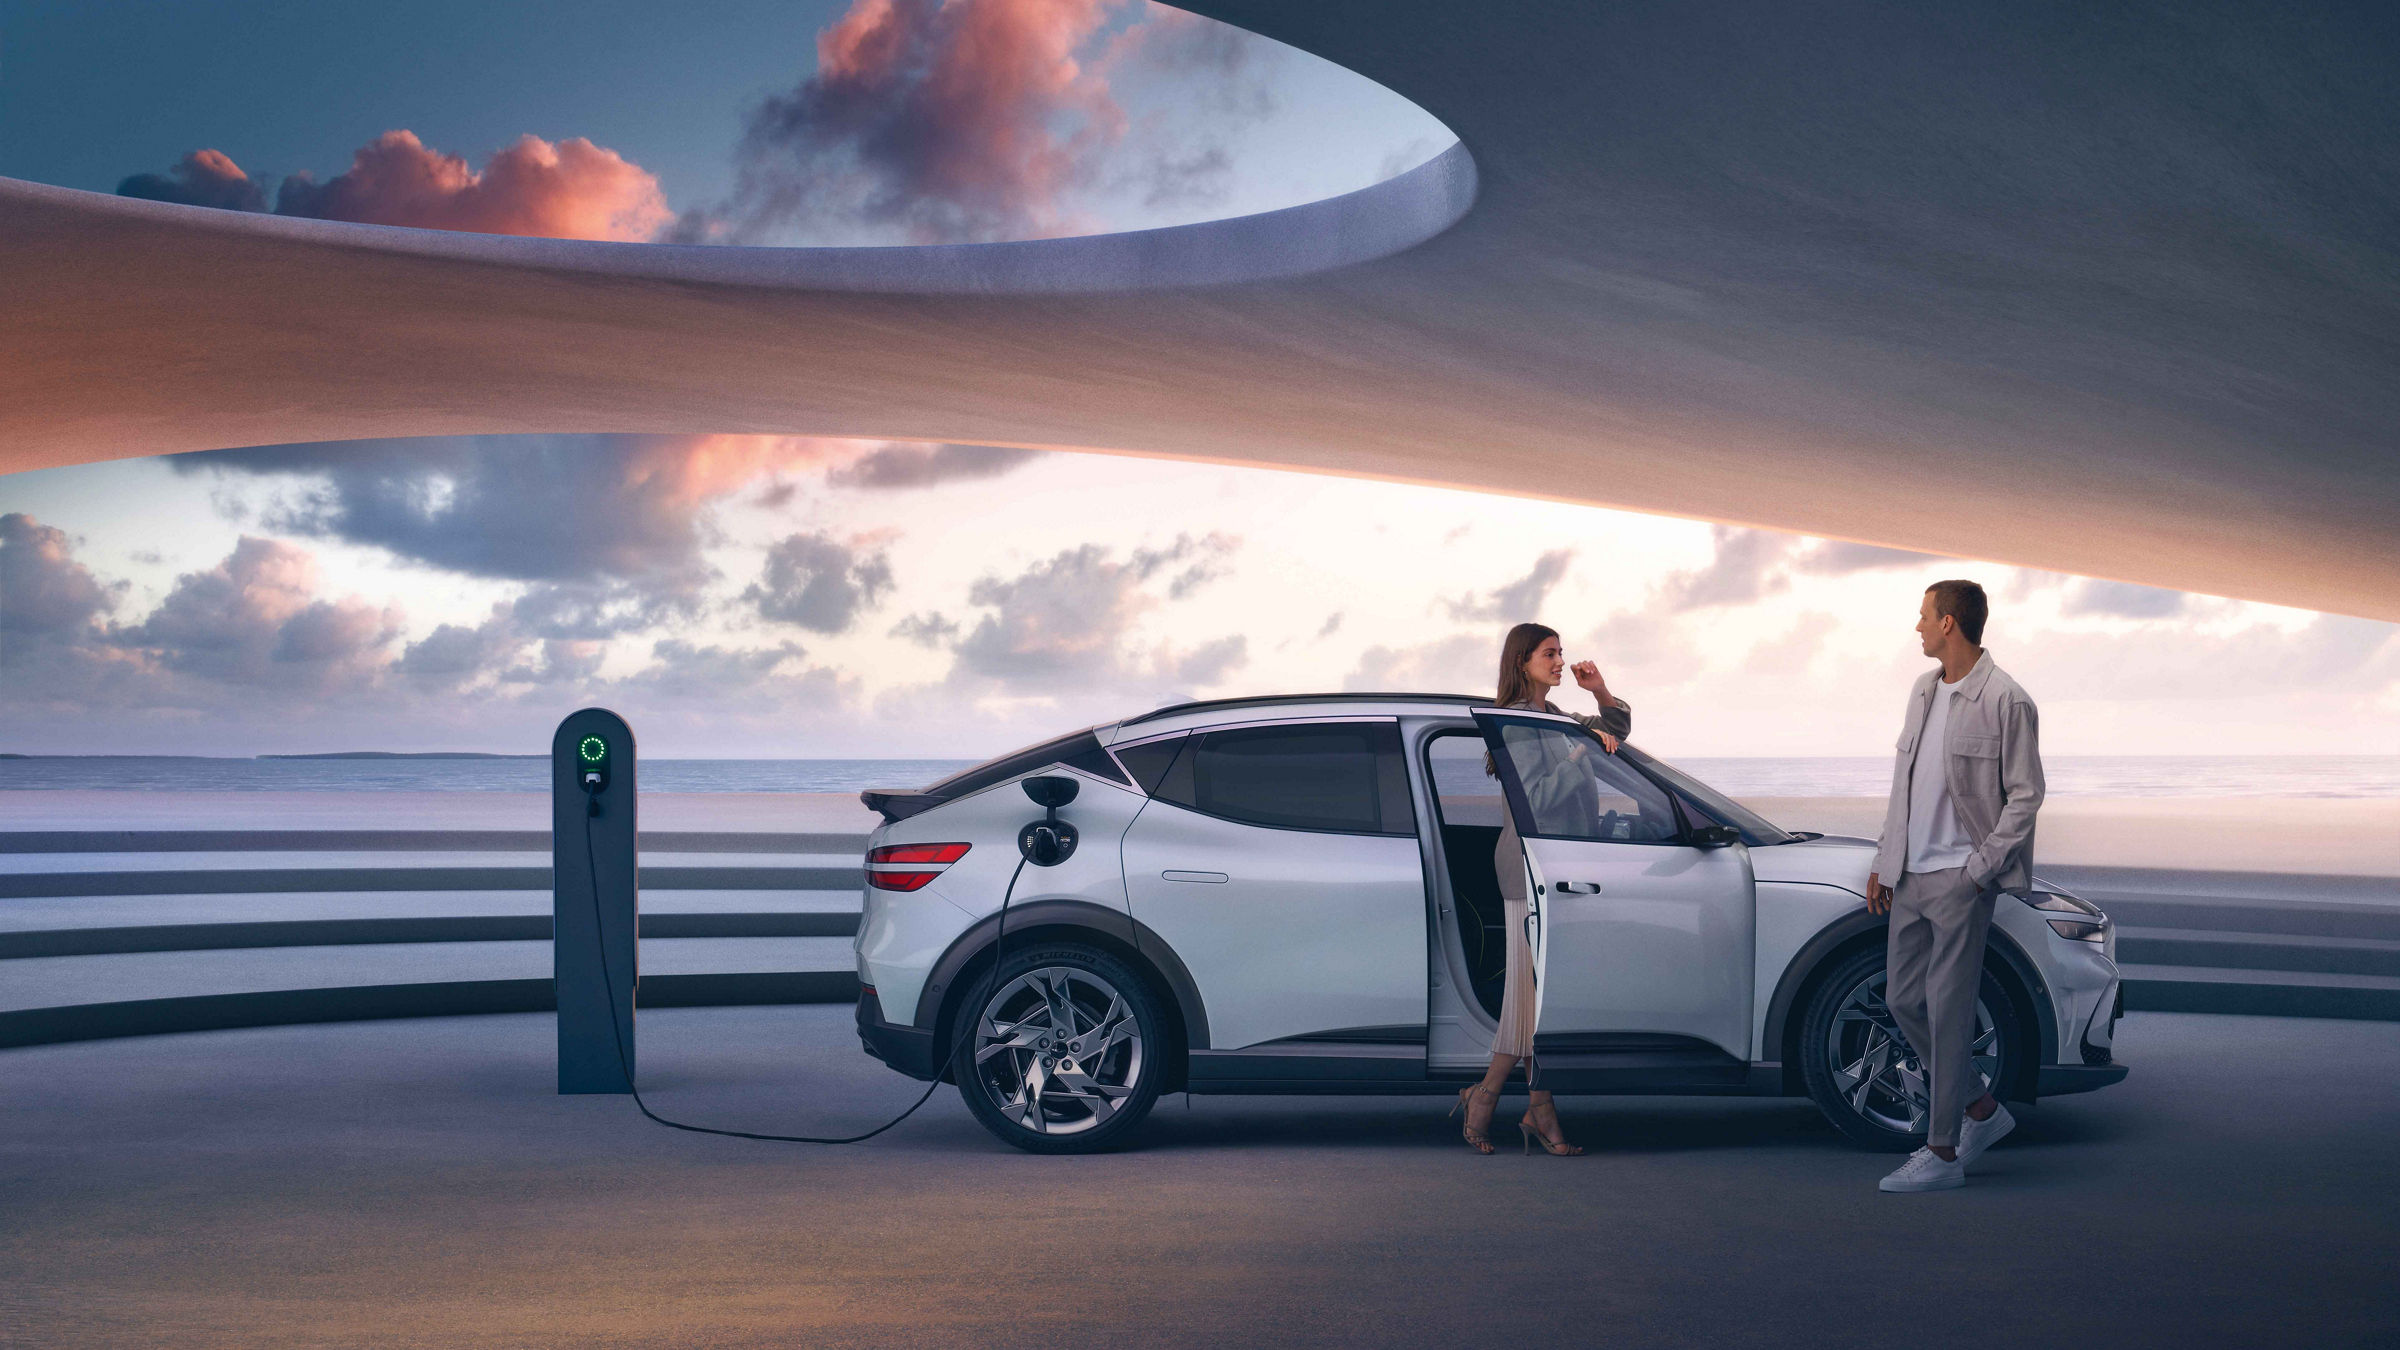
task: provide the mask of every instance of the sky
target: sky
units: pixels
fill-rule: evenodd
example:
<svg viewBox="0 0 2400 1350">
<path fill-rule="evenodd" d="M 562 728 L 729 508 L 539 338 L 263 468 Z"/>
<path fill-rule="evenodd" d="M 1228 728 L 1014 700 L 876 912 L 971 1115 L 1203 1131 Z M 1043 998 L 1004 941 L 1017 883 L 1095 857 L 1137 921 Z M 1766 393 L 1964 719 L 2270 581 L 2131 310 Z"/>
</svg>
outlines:
<svg viewBox="0 0 2400 1350">
<path fill-rule="evenodd" d="M 1520 618 L 1550 623 L 1635 706 L 1638 740 L 1665 755 L 1881 755 L 1922 659 L 1911 626 L 1928 581 L 1969 576 L 1992 592 L 1991 652 L 2040 702 L 2049 754 L 2400 753 L 2400 629 L 2389 624 L 1665 517 L 1406 485 L 1122 457 L 789 437 L 553 435 L 248 448 L 0 476 L 0 752 L 241 754 L 355 749 L 539 751 L 563 713 L 596 702 L 625 712 L 654 756 L 970 757 L 1185 698 L 1349 688 L 1491 692 L 1499 635 Z M 1367 185 L 1439 152 L 1449 133 L 1405 101 L 1325 62 L 1164 9 L 1108 0 L 862 0 L 689 8 L 86 3 L 0 11 L 0 174 L 206 205 L 453 229 L 728 245 L 971 241 L 1149 227 L 1290 205 Z"/>
</svg>

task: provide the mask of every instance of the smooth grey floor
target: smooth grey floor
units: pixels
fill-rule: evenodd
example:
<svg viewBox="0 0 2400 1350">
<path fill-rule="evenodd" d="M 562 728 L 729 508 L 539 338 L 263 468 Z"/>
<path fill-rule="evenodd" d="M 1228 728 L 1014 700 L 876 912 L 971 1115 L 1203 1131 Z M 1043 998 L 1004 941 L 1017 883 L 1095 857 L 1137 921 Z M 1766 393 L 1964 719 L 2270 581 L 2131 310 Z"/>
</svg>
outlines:
<svg viewBox="0 0 2400 1350">
<path fill-rule="evenodd" d="M 0 1052 L 0 1343 L 30 1345 L 1122 1345 L 2389 1346 L 2400 1303 L 2390 1272 L 2400 1228 L 2400 1039 L 2387 1024 L 2136 1013 L 2120 1029 L 2125 1085 L 2037 1107 L 1959 1193 L 1883 1197 L 1873 1183 L 1895 1160 L 1845 1147 L 1806 1103 L 1649 1099 L 1567 1102 L 1583 1159 L 1470 1155 L 1435 1099 L 1166 1099 L 1135 1150 L 1093 1158 L 1032 1158 L 991 1141 L 948 1090 L 884 1138 L 846 1149 L 767 1144 L 674 1133 L 643 1121 L 626 1099 L 552 1095 L 551 1018 L 522 1016 L 259 1029 Z M 913 1086 L 859 1056 L 841 1007 L 650 1011 L 642 1016 L 644 1078 L 663 1114 L 756 1129 L 854 1130 L 913 1100 Z"/>
</svg>

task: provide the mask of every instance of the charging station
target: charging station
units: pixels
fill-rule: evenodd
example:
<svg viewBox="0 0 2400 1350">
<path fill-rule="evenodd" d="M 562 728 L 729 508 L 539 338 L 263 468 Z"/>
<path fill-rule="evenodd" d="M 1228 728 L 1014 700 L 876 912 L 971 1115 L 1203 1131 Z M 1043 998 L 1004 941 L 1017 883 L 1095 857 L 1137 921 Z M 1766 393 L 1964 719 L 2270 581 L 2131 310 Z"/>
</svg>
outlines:
<svg viewBox="0 0 2400 1350">
<path fill-rule="evenodd" d="M 847 1145 L 876 1137 L 914 1114 L 942 1084 L 938 1074 L 914 1104 L 874 1129 L 850 1136 L 779 1135 L 688 1124 L 659 1116 L 644 1103 L 636 1082 L 635 1008 L 638 979 L 638 904 L 635 745 L 629 725 L 611 710 L 587 707 L 564 718 L 553 738 L 553 934 L 559 1094 L 629 1094 L 642 1114 L 659 1125 L 690 1132 L 780 1142 Z M 1078 843 L 1077 829 L 1058 814 L 1079 795 L 1077 781 L 1064 775 L 1027 778 L 1019 786 L 1046 814 L 1020 828 L 1016 842 L 1022 858 L 1002 894 L 994 952 L 995 969 L 1005 948 L 1010 903 L 1025 866 L 1053 867 L 1072 857 Z"/>
<path fill-rule="evenodd" d="M 559 726 L 553 740 L 553 924 L 559 1094 L 632 1093 L 636 1043 L 634 1013 L 638 965 L 638 901 L 636 859 L 636 760 L 633 734 L 623 719 L 607 709 L 587 708 L 569 715 Z"/>
</svg>

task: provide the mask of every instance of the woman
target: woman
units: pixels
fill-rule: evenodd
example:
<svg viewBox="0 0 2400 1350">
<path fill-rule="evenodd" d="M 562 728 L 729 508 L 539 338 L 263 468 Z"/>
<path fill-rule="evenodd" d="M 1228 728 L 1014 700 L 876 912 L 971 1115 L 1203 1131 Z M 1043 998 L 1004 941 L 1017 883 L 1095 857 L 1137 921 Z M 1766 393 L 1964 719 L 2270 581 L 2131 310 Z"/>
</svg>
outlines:
<svg viewBox="0 0 2400 1350">
<path fill-rule="evenodd" d="M 1487 1129 L 1501 1089 L 1514 1068 L 1531 1057 L 1535 1016 L 1535 975 L 1527 935 L 1527 866 L 1514 819 L 1505 818 L 1494 859 L 1504 905 L 1507 961 L 1500 1018 L 1484 1080 L 1462 1091 L 1459 1104 L 1466 1114 L 1464 1140 L 1483 1154 L 1493 1152 Z M 1546 626 L 1525 622 L 1511 629 L 1503 643 L 1496 701 L 1501 707 L 1561 713 L 1546 697 L 1568 671 L 1558 633 Z M 1583 660 L 1572 667 L 1576 683 L 1594 696 L 1601 711 L 1596 716 L 1573 715 L 1597 734 L 1601 747 L 1612 755 L 1630 731 L 1630 704 L 1613 696 L 1595 664 Z M 1537 1137 L 1551 1155 L 1570 1156 L 1584 1151 L 1564 1138 L 1550 1092 L 1533 1091 L 1519 1130 L 1527 1149 Z M 1541 776 L 1519 773 L 1527 794 L 1588 792 L 1588 773 L 1563 761 Z"/>
</svg>

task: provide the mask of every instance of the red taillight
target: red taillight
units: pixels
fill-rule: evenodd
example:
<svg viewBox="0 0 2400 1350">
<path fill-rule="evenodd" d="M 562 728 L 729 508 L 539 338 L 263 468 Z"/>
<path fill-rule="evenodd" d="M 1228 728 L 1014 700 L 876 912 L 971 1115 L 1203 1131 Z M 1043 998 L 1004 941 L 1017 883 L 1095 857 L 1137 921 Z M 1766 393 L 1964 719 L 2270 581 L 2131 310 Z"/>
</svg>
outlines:
<svg viewBox="0 0 2400 1350">
<path fill-rule="evenodd" d="M 887 845 L 870 851 L 866 861 L 866 878 L 871 887 L 907 893 L 922 888 L 971 848 L 965 843 Z"/>
<path fill-rule="evenodd" d="M 885 846 L 871 851 L 867 860 L 869 866 L 891 864 L 950 864 L 966 854 L 971 846 L 965 843 L 943 843 L 939 844 L 917 844 Z"/>
</svg>

